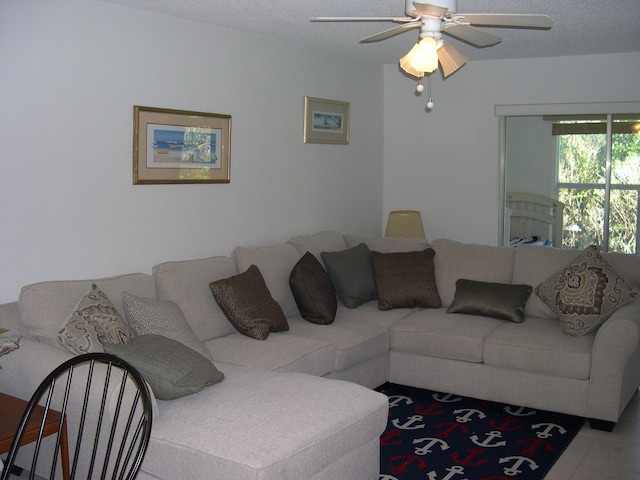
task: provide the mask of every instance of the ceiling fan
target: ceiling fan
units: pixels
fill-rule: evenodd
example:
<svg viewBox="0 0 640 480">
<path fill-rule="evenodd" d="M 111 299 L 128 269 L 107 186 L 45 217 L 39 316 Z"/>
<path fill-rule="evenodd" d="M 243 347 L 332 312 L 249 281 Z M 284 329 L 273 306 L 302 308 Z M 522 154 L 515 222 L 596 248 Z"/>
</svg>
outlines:
<svg viewBox="0 0 640 480">
<path fill-rule="evenodd" d="M 491 33 L 476 28 L 476 26 L 535 29 L 550 29 L 554 22 L 548 15 L 534 14 L 469 14 L 457 13 L 457 0 L 432 0 L 428 2 L 405 0 L 405 17 L 321 17 L 311 18 L 312 22 L 389 21 L 402 24 L 363 39 L 360 43 L 367 43 L 380 41 L 416 28 L 420 28 L 420 41 L 400 62 L 401 67 L 408 73 L 419 78 L 435 70 L 439 62 L 442 67 L 444 77 L 449 76 L 467 62 L 468 58 L 442 39 L 442 33 L 477 47 L 488 47 L 500 42 L 501 38 Z"/>
</svg>

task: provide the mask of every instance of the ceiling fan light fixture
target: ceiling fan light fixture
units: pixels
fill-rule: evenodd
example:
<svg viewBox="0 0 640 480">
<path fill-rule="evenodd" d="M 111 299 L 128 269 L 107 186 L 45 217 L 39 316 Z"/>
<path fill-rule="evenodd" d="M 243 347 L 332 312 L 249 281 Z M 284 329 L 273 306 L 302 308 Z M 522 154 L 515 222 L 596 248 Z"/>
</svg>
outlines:
<svg viewBox="0 0 640 480">
<path fill-rule="evenodd" d="M 449 43 L 443 42 L 438 47 L 436 51 L 442 68 L 444 77 L 446 78 L 460 68 L 468 61 L 468 57 L 465 56 Z"/>
<path fill-rule="evenodd" d="M 403 70 L 408 73 L 419 78 L 426 73 L 431 73 L 438 68 L 438 55 L 436 51 L 436 42 L 433 38 L 427 37 L 419 41 L 405 56 L 400 59 L 400 65 Z"/>
</svg>

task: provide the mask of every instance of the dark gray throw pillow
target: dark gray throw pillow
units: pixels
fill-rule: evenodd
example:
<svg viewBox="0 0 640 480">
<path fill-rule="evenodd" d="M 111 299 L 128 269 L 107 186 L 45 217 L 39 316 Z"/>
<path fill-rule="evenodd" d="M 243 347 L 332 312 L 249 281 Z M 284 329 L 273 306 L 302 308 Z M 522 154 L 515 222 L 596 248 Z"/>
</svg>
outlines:
<svg viewBox="0 0 640 480">
<path fill-rule="evenodd" d="M 306 252 L 293 268 L 289 280 L 290 287 L 301 316 L 309 322 L 321 325 L 328 325 L 334 321 L 337 309 L 337 302 L 336 293 L 332 282 L 327 272 L 317 258 L 311 252 Z"/>
<path fill-rule="evenodd" d="M 348 308 L 354 308 L 371 300 L 377 298 L 374 275 L 370 257 L 370 251 L 365 243 L 361 243 L 355 247 L 346 250 L 335 252 L 322 252 L 321 255 L 340 301 Z"/>
<path fill-rule="evenodd" d="M 138 336 L 125 344 L 103 344 L 104 351 L 117 356 L 128 362 L 137 369 L 151 388 L 156 398 L 163 400 L 169 400 L 189 395 L 198 392 L 208 385 L 212 385 L 221 382 L 224 378 L 224 374 L 218 370 L 210 360 L 179 342 L 164 336 L 152 334 Z"/>
<path fill-rule="evenodd" d="M 532 292 L 532 287 L 528 285 L 495 283 L 458 279 L 456 283 L 456 290 L 453 302 L 447 309 L 447 313 L 454 313 L 471 314 L 495 318 L 520 323 L 524 322 L 524 310 L 527 301 Z"/>
<path fill-rule="evenodd" d="M 412 308 L 416 307 L 429 308 L 440 308 L 442 304 L 437 288 L 433 260 L 436 252 L 431 248 L 421 251 L 399 252 L 391 253 L 371 252 L 371 257 L 375 278 L 378 300 L 378 306 L 380 310 L 387 310 L 395 308 Z"/>
</svg>

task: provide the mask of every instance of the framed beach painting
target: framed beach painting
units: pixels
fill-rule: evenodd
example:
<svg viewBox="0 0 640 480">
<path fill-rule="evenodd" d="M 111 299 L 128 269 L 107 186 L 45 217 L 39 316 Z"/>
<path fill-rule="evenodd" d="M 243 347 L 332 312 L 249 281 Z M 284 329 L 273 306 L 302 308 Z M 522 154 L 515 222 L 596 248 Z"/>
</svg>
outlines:
<svg viewBox="0 0 640 480">
<path fill-rule="evenodd" d="M 310 97 L 305 97 L 304 104 L 304 143 L 349 144 L 349 138 L 350 104 L 346 102 L 335 101 Z"/>
<path fill-rule="evenodd" d="M 227 115 L 148 107 L 134 106 L 133 184 L 214 183 L 230 183 L 230 142 L 231 116 Z"/>
</svg>

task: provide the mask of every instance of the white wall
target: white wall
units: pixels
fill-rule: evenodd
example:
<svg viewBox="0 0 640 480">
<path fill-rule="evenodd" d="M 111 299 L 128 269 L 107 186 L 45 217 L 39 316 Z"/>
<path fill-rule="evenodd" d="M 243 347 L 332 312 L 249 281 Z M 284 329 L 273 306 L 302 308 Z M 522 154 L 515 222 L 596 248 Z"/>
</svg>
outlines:
<svg viewBox="0 0 640 480">
<path fill-rule="evenodd" d="M 28 283 L 56 279 L 90 278 L 139 271 L 150 273 L 152 265 L 167 260 L 230 254 L 235 245 L 266 245 L 283 241 L 291 236 L 331 229 L 367 235 L 381 234 L 383 146 L 383 71 L 378 67 L 341 59 L 338 53 L 312 51 L 284 42 L 91 0 L 1 0 L 0 11 L 0 302 L 17 300 L 20 287 Z M 232 115 L 231 184 L 198 185 L 132 185 L 132 105 L 194 110 Z M 350 146 L 302 144 L 303 96 L 326 98 L 351 102 L 351 142 Z"/>
<path fill-rule="evenodd" d="M 498 239 L 499 121 L 494 115 L 494 105 L 499 104 L 535 104 L 637 101 L 640 97 L 640 53 L 627 54 L 470 62 L 444 81 L 438 73 L 433 80 L 432 95 L 436 107 L 427 114 L 425 92 L 420 98 L 414 94 L 416 82 L 402 75 L 394 64 L 385 66 L 385 91 L 384 198 L 383 217 L 389 210 L 402 209 L 421 210 L 428 240 L 441 237 L 495 245 Z"/>
</svg>

